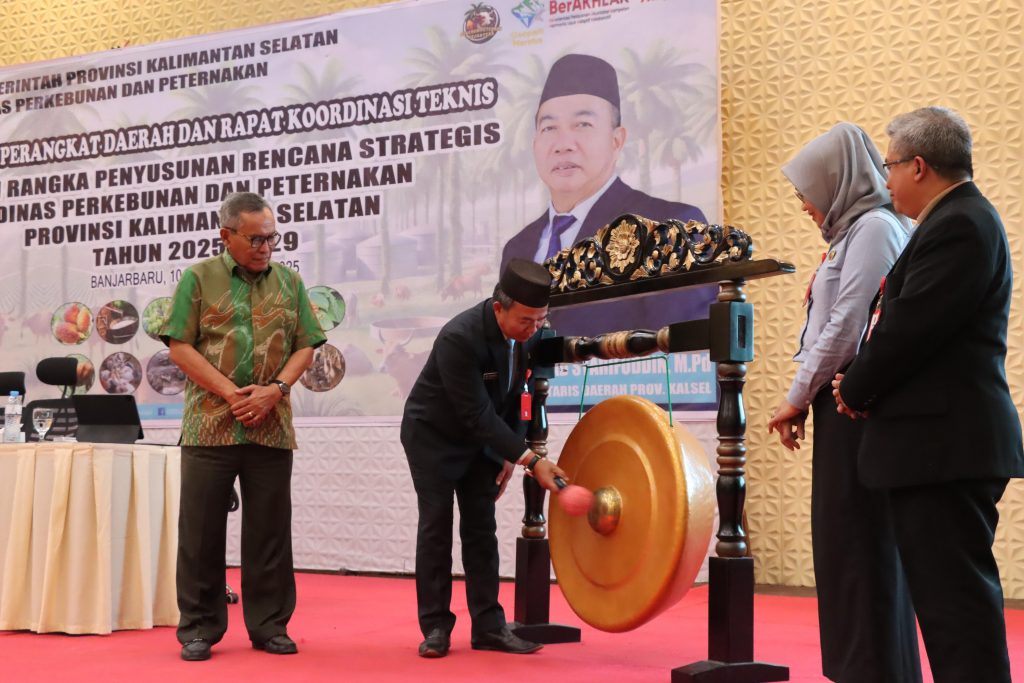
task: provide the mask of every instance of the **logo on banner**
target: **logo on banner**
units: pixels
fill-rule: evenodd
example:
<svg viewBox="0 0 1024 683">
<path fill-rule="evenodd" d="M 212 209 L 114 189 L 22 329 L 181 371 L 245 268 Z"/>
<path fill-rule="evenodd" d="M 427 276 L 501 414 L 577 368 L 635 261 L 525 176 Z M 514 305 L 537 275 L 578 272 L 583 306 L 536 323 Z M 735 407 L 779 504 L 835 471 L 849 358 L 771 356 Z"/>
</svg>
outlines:
<svg viewBox="0 0 1024 683">
<path fill-rule="evenodd" d="M 550 0 L 548 5 L 549 25 L 553 28 L 578 24 L 602 21 L 610 19 L 615 15 L 630 10 L 629 0 Z"/>
<path fill-rule="evenodd" d="M 514 16 L 527 28 L 530 28 L 534 21 L 538 19 L 543 11 L 544 7 L 542 0 L 523 0 L 520 4 L 516 5 L 511 11 Z"/>
<path fill-rule="evenodd" d="M 500 17 L 496 9 L 483 3 L 475 3 L 464 14 L 462 36 L 474 44 L 481 44 L 487 42 L 500 30 Z"/>
</svg>

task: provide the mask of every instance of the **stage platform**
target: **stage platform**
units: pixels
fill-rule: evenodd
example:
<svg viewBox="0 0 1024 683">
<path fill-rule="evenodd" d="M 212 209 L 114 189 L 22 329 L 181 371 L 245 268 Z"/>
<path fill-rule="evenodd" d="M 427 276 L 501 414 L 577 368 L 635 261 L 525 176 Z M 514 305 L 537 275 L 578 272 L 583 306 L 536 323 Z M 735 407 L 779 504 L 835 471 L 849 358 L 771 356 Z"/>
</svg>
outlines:
<svg viewBox="0 0 1024 683">
<path fill-rule="evenodd" d="M 668 683 L 671 669 L 706 657 L 707 586 L 697 586 L 677 605 L 640 629 L 620 634 L 602 633 L 584 625 L 581 644 L 549 645 L 535 655 L 519 656 L 471 650 L 463 584 L 456 582 L 453 607 L 458 616 L 451 655 L 441 660 L 424 660 L 415 655 L 420 636 L 416 625 L 414 585 L 412 579 L 298 573 L 298 605 L 290 630 L 300 648 L 298 656 L 274 656 L 251 649 L 244 628 L 240 605 L 229 606 L 230 629 L 208 662 L 181 662 L 173 628 L 118 632 L 105 636 L 73 636 L 0 631 L 0 657 L 3 681 L 46 682 L 50 681 L 223 683 L 233 681 L 289 683 L 325 681 L 352 683 L 551 681 L 559 683 Z M 794 683 L 822 682 L 818 660 L 816 604 L 814 597 L 778 594 L 771 589 L 758 592 L 755 610 L 755 655 L 759 660 L 789 665 Z M 1006 611 L 1014 679 L 1024 680 L 1024 611 L 1019 603 Z M 552 618 L 563 623 L 580 624 L 556 589 L 552 590 Z M 502 583 L 502 603 L 509 612 L 513 603 L 513 585 Z M 237 568 L 227 574 L 234 587 L 240 584 Z"/>
</svg>

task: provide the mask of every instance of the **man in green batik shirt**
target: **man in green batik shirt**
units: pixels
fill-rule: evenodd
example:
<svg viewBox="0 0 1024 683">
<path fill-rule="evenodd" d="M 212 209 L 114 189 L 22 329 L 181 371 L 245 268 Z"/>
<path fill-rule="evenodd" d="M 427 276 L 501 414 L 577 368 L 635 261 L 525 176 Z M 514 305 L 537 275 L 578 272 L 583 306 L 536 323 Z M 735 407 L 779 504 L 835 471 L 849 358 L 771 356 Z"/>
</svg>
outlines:
<svg viewBox="0 0 1024 683">
<path fill-rule="evenodd" d="M 219 214 L 224 253 L 187 268 L 175 291 L 171 313 L 160 335 L 170 348 L 170 358 L 188 377 L 182 426 L 181 488 L 177 569 L 177 598 L 181 616 L 177 634 L 183 660 L 194 661 L 209 659 L 212 646 L 222 638 L 228 625 L 225 592 L 225 553 L 227 510 L 234 479 L 239 478 L 242 503 L 242 583 L 244 619 L 253 647 L 274 654 L 296 654 L 297 648 L 286 629 L 295 606 L 295 585 L 292 561 L 290 479 L 295 438 L 288 392 L 312 362 L 314 349 L 327 340 L 313 311 L 299 274 L 271 260 L 273 248 L 280 240 L 271 208 L 261 196 L 250 193 L 233 193 L 223 201 Z"/>
</svg>

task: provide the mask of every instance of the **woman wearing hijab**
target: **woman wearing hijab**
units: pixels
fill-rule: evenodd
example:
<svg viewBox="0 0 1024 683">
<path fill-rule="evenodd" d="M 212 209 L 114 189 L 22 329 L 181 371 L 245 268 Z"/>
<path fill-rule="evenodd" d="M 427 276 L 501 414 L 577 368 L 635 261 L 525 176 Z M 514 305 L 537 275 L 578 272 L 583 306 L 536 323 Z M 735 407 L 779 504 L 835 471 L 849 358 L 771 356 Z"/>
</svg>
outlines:
<svg viewBox="0 0 1024 683">
<path fill-rule="evenodd" d="M 817 588 L 823 675 L 839 683 L 913 683 L 922 681 L 914 615 L 891 529 L 887 527 L 883 495 L 860 484 L 857 472 L 857 455 L 863 423 L 837 414 L 829 380 L 853 359 L 868 323 L 870 302 L 909 238 L 910 221 L 892 210 L 881 157 L 869 137 L 854 124 L 841 123 L 809 143 L 783 168 L 806 212 L 818 226 L 827 248 L 805 295 L 807 318 L 794 360 L 801 363 L 788 393 L 767 425 L 769 432 L 777 431 L 784 447 L 799 449 L 809 408 L 813 413 L 812 535 L 814 567 Z"/>
</svg>

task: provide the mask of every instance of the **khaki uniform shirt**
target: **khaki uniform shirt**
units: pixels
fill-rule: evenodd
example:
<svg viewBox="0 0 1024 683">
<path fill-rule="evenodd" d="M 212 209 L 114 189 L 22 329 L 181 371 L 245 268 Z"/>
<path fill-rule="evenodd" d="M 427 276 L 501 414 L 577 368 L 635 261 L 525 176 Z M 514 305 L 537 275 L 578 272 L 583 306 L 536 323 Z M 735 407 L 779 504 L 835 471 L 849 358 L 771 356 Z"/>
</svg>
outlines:
<svg viewBox="0 0 1024 683">
<path fill-rule="evenodd" d="M 275 378 L 295 351 L 324 344 L 326 337 L 313 311 L 301 278 L 295 271 L 275 262 L 259 276 L 251 276 L 226 252 L 220 255 L 193 265 L 184 272 L 175 292 L 170 315 L 160 334 L 167 344 L 172 338 L 191 345 L 220 372 L 241 388 L 250 384 L 264 385 Z M 186 385 L 181 437 L 182 446 L 222 446 L 253 443 L 275 448 L 294 449 L 296 445 L 289 397 L 283 397 L 258 426 L 248 428 L 236 420 L 225 400 L 189 380 Z"/>
</svg>

